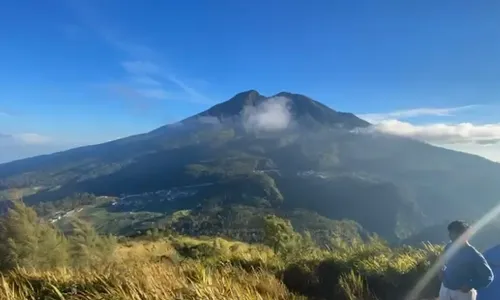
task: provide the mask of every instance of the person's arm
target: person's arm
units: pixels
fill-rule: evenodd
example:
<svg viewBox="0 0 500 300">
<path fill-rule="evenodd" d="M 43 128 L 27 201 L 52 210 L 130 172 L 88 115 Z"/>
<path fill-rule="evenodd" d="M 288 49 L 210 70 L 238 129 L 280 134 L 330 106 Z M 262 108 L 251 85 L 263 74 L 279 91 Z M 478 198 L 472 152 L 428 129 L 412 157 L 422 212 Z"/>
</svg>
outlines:
<svg viewBox="0 0 500 300">
<path fill-rule="evenodd" d="M 493 271 L 488 264 L 486 260 L 481 253 L 475 251 L 473 259 L 473 268 L 474 270 L 473 275 L 470 281 L 470 288 L 479 289 L 487 287 L 493 281 L 494 277 Z"/>
<path fill-rule="evenodd" d="M 444 272 L 446 268 L 446 258 L 447 252 L 450 247 L 451 244 L 447 244 L 444 248 L 444 249 L 439 258 L 443 260 L 442 263 L 440 267 L 441 267 L 439 271 L 438 276 L 440 281 L 443 281 L 444 277 Z"/>
</svg>

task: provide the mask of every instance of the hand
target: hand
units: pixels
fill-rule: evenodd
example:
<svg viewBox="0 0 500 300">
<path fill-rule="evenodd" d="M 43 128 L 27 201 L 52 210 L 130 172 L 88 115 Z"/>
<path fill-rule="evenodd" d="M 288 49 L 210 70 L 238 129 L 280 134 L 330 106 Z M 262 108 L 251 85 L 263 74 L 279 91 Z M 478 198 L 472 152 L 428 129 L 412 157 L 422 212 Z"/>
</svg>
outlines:
<svg viewBox="0 0 500 300">
<path fill-rule="evenodd" d="M 461 287 L 460 290 L 464 293 L 468 293 L 473 289 L 471 288 L 467 285 L 465 285 Z"/>
</svg>

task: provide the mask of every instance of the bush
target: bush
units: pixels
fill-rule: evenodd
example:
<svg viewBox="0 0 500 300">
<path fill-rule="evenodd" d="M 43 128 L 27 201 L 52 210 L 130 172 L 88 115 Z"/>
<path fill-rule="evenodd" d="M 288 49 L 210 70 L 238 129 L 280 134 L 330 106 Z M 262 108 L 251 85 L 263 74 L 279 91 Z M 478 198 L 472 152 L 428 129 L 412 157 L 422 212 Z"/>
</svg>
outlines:
<svg viewBox="0 0 500 300">
<path fill-rule="evenodd" d="M 15 200 L 4 216 L 0 217 L 0 269 L 7 270 L 17 267 L 36 268 L 45 269 L 65 265 L 67 261 L 67 241 L 61 233 L 50 224 L 38 218 L 36 213 L 32 208 L 26 207 L 20 200 Z"/>
<path fill-rule="evenodd" d="M 376 239 L 369 243 L 354 246 L 333 252 L 325 253 L 323 258 L 316 260 L 306 260 L 288 265 L 281 276 L 284 283 L 290 290 L 311 297 L 316 297 L 324 299 L 338 299 L 342 300 L 363 299 L 388 299 L 401 300 L 414 287 L 417 282 L 429 269 L 433 262 L 437 257 L 438 248 L 431 247 L 424 249 L 391 249 L 385 246 Z M 435 297 L 439 289 L 439 282 L 435 279 L 422 293 L 421 297 L 430 298 Z"/>
<path fill-rule="evenodd" d="M 76 267 L 87 267 L 101 264 L 108 261 L 112 256 L 116 246 L 116 239 L 110 236 L 108 237 L 99 236 L 91 224 L 79 219 L 73 219 L 70 224 L 70 230 L 68 231 L 69 251 L 71 259 L 72 265 Z"/>
<path fill-rule="evenodd" d="M 185 244 L 179 243 L 175 243 L 174 246 L 176 250 L 182 257 L 194 259 L 204 259 L 215 258 L 221 255 L 221 251 L 214 246 L 207 243 L 203 243 L 192 245 Z"/>
<path fill-rule="evenodd" d="M 100 237 L 90 224 L 78 219 L 73 220 L 66 236 L 50 223 L 38 217 L 36 213 L 32 208 L 25 206 L 21 200 L 15 200 L 6 214 L 0 217 L 0 270 L 11 270 L 17 267 L 43 269 L 65 266 L 69 263 L 74 266 L 87 267 L 107 262 L 112 255 L 116 245 L 116 239 L 112 237 Z"/>
<path fill-rule="evenodd" d="M 320 296 L 318 289 L 319 283 L 318 278 L 315 273 L 315 269 L 317 262 L 305 262 L 295 263 L 288 266 L 282 273 L 281 278 L 283 282 L 291 291 L 312 297 L 316 297 Z"/>
</svg>

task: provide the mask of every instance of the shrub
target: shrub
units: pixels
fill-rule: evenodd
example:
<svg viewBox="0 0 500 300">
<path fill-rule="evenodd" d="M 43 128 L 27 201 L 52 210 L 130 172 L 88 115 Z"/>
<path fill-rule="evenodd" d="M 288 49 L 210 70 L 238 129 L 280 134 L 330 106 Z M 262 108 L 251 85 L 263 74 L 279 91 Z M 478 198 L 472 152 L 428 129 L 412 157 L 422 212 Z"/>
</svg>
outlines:
<svg viewBox="0 0 500 300">
<path fill-rule="evenodd" d="M 31 208 L 27 207 L 19 200 L 15 200 L 4 216 L 0 217 L 0 269 L 7 270 L 17 267 L 38 268 L 44 269 L 64 265 L 67 261 L 67 242 L 63 235 L 50 224 L 38 218 L 36 212 Z"/>
<path fill-rule="evenodd" d="M 174 244 L 176 251 L 182 256 L 186 258 L 197 259 L 204 259 L 215 258 L 221 255 L 221 250 L 207 243 L 201 243 L 199 244 L 192 245 L 184 244 Z"/>
<path fill-rule="evenodd" d="M 98 265 L 109 260 L 112 256 L 116 245 L 116 239 L 112 237 L 105 237 L 99 236 L 90 224 L 78 219 L 73 220 L 67 235 L 63 234 L 50 223 L 38 217 L 36 213 L 32 208 L 25 206 L 21 200 L 15 200 L 6 214 L 0 217 L 0 270 L 11 270 L 17 267 L 43 269 L 66 266 L 70 261 L 73 266 L 86 267 L 93 265 Z"/>
<path fill-rule="evenodd" d="M 369 290 L 364 278 L 351 270 L 351 271 L 340 276 L 338 284 L 339 284 L 340 289 L 343 293 L 342 298 L 348 300 L 375 300 L 376 298 Z"/>
<path fill-rule="evenodd" d="M 68 231 L 69 251 L 71 259 L 72 265 L 76 267 L 87 267 L 101 264 L 108 261 L 112 256 L 116 246 L 116 239 L 111 236 L 107 237 L 99 236 L 91 224 L 79 219 L 74 218 L 70 224 L 70 230 Z"/>
</svg>

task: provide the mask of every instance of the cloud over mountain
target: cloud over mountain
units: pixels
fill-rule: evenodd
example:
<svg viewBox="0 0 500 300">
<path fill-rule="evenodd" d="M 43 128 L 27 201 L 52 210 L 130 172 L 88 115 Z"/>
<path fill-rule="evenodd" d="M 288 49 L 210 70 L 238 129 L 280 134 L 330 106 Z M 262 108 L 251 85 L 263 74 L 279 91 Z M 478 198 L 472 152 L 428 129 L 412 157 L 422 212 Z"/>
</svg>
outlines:
<svg viewBox="0 0 500 300">
<path fill-rule="evenodd" d="M 289 99 L 285 97 L 278 96 L 269 99 L 255 106 L 245 106 L 242 113 L 242 120 L 245 128 L 250 131 L 275 131 L 282 130 L 288 127 L 292 119 L 292 115 L 288 107 Z"/>
<path fill-rule="evenodd" d="M 469 105 L 465 106 L 446 108 L 419 108 L 383 113 L 377 113 L 361 114 L 360 117 L 368 120 L 374 124 L 366 130 L 369 132 L 378 132 L 416 139 L 440 146 L 455 150 L 479 155 L 495 161 L 500 161 L 500 123 L 485 123 L 463 122 L 457 121 L 456 117 L 460 115 L 462 120 L 470 119 L 471 114 L 471 110 L 481 116 L 487 113 L 484 109 L 487 106 L 477 105 Z M 416 121 L 421 117 L 432 117 L 431 122 L 422 123 Z M 445 118 L 448 122 L 442 122 Z M 491 107 L 488 112 L 491 114 Z"/>
<path fill-rule="evenodd" d="M 447 144 L 460 143 L 494 144 L 500 141 L 500 123 L 492 124 L 475 124 L 469 123 L 447 124 L 441 123 L 417 125 L 397 120 L 386 120 L 374 125 L 374 129 L 381 132 L 402 136 L 409 137 L 429 142 L 440 143 L 449 143 Z"/>
</svg>

